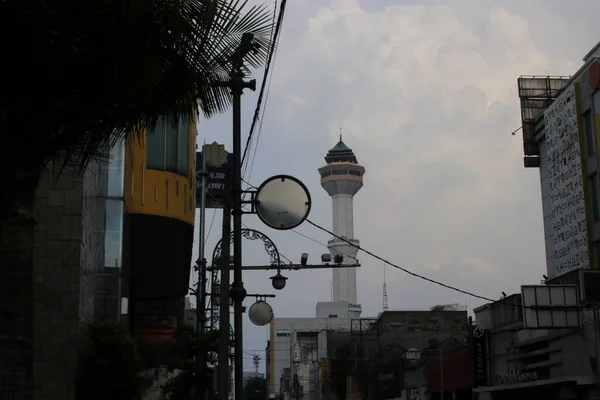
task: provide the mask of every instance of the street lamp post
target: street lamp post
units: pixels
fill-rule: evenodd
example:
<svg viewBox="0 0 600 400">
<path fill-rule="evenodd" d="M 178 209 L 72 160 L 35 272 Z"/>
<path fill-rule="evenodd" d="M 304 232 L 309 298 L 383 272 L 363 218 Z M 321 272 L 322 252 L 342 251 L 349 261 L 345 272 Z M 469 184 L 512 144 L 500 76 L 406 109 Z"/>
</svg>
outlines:
<svg viewBox="0 0 600 400">
<path fill-rule="evenodd" d="M 257 45 L 253 43 L 254 35 L 246 32 L 242 37 L 240 44 L 235 50 L 231 59 L 232 67 L 229 81 L 218 82 L 219 86 L 230 88 L 233 99 L 232 103 L 233 113 L 233 136 L 232 207 L 234 236 L 233 241 L 234 258 L 233 273 L 233 281 L 229 296 L 234 302 L 234 338 L 235 348 L 234 369 L 236 377 L 241 377 L 243 373 L 243 333 L 242 329 L 243 317 L 243 301 L 246 296 L 246 292 L 242 279 L 242 245 L 241 240 L 242 218 L 241 152 L 241 98 L 244 89 L 256 90 L 256 80 L 245 81 L 243 71 L 244 59 L 249 52 L 257 50 Z M 236 379 L 234 391 L 236 400 L 243 400 L 243 384 L 240 379 Z M 228 269 L 229 259 L 222 262 L 227 264 Z M 227 302 L 222 308 L 230 306 Z"/>
</svg>

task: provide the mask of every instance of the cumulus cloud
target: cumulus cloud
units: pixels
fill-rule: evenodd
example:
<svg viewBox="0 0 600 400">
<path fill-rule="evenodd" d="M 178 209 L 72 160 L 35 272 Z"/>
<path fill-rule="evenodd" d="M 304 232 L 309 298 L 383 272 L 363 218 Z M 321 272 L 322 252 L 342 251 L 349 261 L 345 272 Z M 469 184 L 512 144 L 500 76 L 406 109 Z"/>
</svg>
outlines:
<svg viewBox="0 0 600 400">
<path fill-rule="evenodd" d="M 573 74 L 581 63 L 580 59 L 595 42 L 595 33 L 585 28 L 599 7 L 594 0 L 577 2 L 577 6 L 552 0 L 550 7 L 541 7 L 547 0 L 523 1 L 430 1 L 384 1 L 376 3 L 354 0 L 291 2 L 288 7 L 252 180 L 255 185 L 268 176 L 287 172 L 305 181 L 313 196 L 312 220 L 331 228 L 331 202 L 319 185 L 317 170 L 324 162 L 321 156 L 336 143 L 341 126 L 345 140 L 366 168 L 365 185 L 355 198 L 355 234 L 366 248 L 406 268 L 463 289 L 499 298 L 501 291 L 516 292 L 521 284 L 538 282 L 545 269 L 545 261 L 538 171 L 522 168 L 522 139 L 509 133 L 521 125 L 516 80 L 522 74 Z M 422 308 L 441 303 L 466 302 L 471 308 L 484 302 L 436 286 L 387 267 L 390 308 Z M 329 300 L 329 271 L 291 273 L 287 288 L 273 301 L 276 315 L 313 316 L 316 300 Z M 380 311 L 383 264 L 359 252 L 363 267 L 358 271 L 359 297 L 366 315 L 375 315 Z M 302 251 L 309 251 L 314 262 L 327 248 L 295 234 L 270 231 L 251 218 L 252 225 L 273 237 L 283 253 L 297 259 Z M 304 225 L 298 230 L 316 240 L 325 243 L 328 235 Z M 254 289 L 268 291 L 267 276 L 248 277 Z M 210 133 L 229 126 L 229 116 L 211 123 Z"/>
</svg>

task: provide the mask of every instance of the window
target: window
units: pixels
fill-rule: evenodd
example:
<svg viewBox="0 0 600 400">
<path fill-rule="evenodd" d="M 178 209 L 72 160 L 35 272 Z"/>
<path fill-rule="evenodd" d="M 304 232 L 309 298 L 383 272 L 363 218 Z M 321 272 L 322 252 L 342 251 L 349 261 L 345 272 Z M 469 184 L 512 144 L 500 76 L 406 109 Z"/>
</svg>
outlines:
<svg viewBox="0 0 600 400">
<path fill-rule="evenodd" d="M 583 117 L 584 133 L 586 141 L 586 147 L 588 156 L 591 156 L 595 154 L 596 143 L 595 134 L 593 130 L 592 123 L 592 117 L 591 111 L 589 111 L 585 113 L 584 112 Z"/>
<path fill-rule="evenodd" d="M 597 221 L 600 220 L 600 208 L 598 187 L 598 183 L 597 174 L 593 174 L 588 178 L 589 182 L 589 187 L 591 196 L 591 200 L 592 204 L 591 205 L 592 211 L 593 221 Z"/>
<path fill-rule="evenodd" d="M 349 169 L 349 173 L 350 175 L 361 176 L 361 172 L 360 171 L 350 170 Z"/>
<path fill-rule="evenodd" d="M 327 172 L 323 172 L 321 175 L 322 179 L 323 178 L 327 177 L 331 175 L 331 172 L 329 171 L 325 171 Z"/>
<path fill-rule="evenodd" d="M 105 266 L 108 267 L 122 267 L 121 266 L 123 231 L 123 200 L 106 199 L 106 217 L 105 240 Z"/>
<path fill-rule="evenodd" d="M 335 170 L 331 172 L 333 173 L 331 174 L 336 175 L 344 175 L 348 174 L 348 170 Z"/>
<path fill-rule="evenodd" d="M 157 123 L 153 131 L 148 133 L 147 142 L 147 168 L 152 169 L 173 172 L 186 176 L 188 175 L 189 142 L 189 122 L 186 120 L 181 120 L 176 126 L 162 117 Z"/>
<path fill-rule="evenodd" d="M 107 196 L 112 197 L 119 198 L 123 197 L 124 171 L 125 149 L 124 140 L 120 140 L 110 151 L 110 159 L 108 165 L 108 189 Z"/>
</svg>

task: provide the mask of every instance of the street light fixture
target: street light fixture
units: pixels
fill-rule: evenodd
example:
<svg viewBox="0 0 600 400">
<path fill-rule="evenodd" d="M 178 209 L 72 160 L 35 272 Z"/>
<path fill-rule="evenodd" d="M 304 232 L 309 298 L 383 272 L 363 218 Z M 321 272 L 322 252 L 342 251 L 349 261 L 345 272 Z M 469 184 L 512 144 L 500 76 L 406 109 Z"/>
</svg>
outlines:
<svg viewBox="0 0 600 400">
<path fill-rule="evenodd" d="M 321 260 L 324 264 L 327 263 L 331 262 L 331 260 L 332 258 L 330 253 L 325 253 L 321 255 Z"/>
<path fill-rule="evenodd" d="M 302 266 L 306 266 L 307 265 L 308 255 L 307 253 L 302 253 L 301 258 L 301 264 Z"/>
<path fill-rule="evenodd" d="M 288 278 L 284 276 L 278 271 L 276 275 L 270 278 L 272 281 L 272 285 L 274 289 L 278 290 L 282 290 L 286 285 L 286 281 Z"/>
</svg>

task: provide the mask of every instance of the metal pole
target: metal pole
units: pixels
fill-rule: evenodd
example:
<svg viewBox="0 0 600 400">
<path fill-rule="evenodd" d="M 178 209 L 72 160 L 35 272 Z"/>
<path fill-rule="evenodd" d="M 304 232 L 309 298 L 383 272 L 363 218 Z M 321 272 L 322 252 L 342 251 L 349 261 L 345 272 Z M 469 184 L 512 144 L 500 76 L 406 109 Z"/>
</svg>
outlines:
<svg viewBox="0 0 600 400">
<path fill-rule="evenodd" d="M 242 74 L 232 74 L 233 116 L 233 225 L 234 237 L 233 241 L 234 249 L 234 277 L 232 286 L 236 294 L 233 298 L 234 302 L 234 329 L 235 351 L 234 365 L 235 377 L 235 400 L 243 400 L 243 382 L 241 378 L 243 374 L 243 311 L 242 313 L 243 301 L 245 296 L 242 278 L 242 240 L 241 233 L 242 229 L 241 180 L 241 99 L 244 85 Z"/>
<path fill-rule="evenodd" d="M 440 350 L 440 400 L 444 400 L 444 376 L 443 357 L 443 350 L 440 346 L 439 352 Z"/>
<path fill-rule="evenodd" d="M 229 392 L 229 338 L 230 316 L 229 294 L 230 286 L 230 267 L 231 241 L 230 237 L 231 227 L 231 211 L 229 191 L 230 187 L 229 180 L 226 178 L 226 197 L 223 210 L 222 237 L 220 266 L 221 264 L 220 299 L 219 338 L 218 390 L 218 398 L 221 400 L 227 400 Z"/>
<path fill-rule="evenodd" d="M 199 256 L 197 264 L 199 275 L 196 291 L 196 330 L 202 334 L 205 332 L 206 286 L 206 271 L 205 248 L 205 220 L 206 198 L 206 147 L 203 143 L 202 150 L 201 190 L 201 196 L 199 222 L 199 233 L 198 237 L 199 245 Z M 206 399 L 207 391 L 206 387 L 202 387 L 205 375 L 206 354 L 200 350 L 197 355 L 197 363 L 196 370 L 198 371 L 197 380 L 197 397 L 201 400 Z"/>
<path fill-rule="evenodd" d="M 594 319 L 594 325 L 596 344 L 596 358 L 597 368 L 600 368 L 600 319 L 598 314 L 599 310 L 595 308 L 592 310 Z M 598 382 L 597 389 L 597 397 L 600 398 L 600 382 Z M 596 370 L 600 371 L 600 369 Z"/>
</svg>

